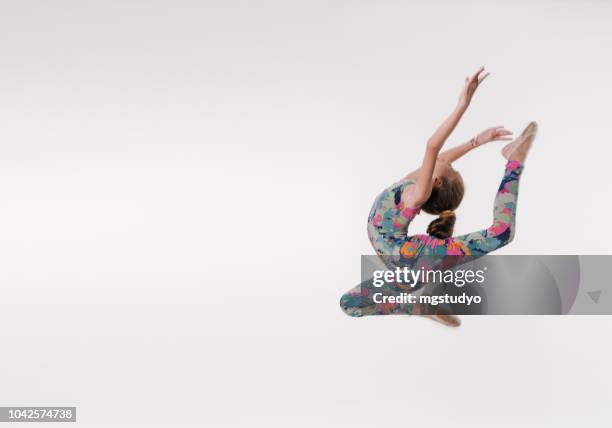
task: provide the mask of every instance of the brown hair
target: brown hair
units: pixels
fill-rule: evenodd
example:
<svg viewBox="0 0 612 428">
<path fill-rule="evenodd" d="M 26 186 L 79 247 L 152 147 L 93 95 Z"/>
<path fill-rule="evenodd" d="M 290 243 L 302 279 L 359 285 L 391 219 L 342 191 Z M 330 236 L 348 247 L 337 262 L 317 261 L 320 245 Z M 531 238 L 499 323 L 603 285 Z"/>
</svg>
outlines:
<svg viewBox="0 0 612 428">
<path fill-rule="evenodd" d="M 429 214 L 437 214 L 440 216 L 431 222 L 426 230 L 428 234 L 440 239 L 446 239 L 452 235 L 456 219 L 454 211 L 459 205 L 464 195 L 464 186 L 461 177 L 451 181 L 444 177 L 438 177 L 438 184 L 433 186 L 431 194 L 428 200 L 422 205 L 422 209 Z"/>
</svg>

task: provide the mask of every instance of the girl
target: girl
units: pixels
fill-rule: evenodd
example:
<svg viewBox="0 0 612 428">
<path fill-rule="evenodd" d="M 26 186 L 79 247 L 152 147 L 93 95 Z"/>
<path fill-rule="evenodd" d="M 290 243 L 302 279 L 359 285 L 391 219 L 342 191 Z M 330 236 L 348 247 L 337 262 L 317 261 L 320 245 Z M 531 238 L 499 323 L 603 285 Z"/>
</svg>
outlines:
<svg viewBox="0 0 612 428">
<path fill-rule="evenodd" d="M 389 267 L 389 259 L 415 259 L 428 256 L 481 256 L 507 245 L 513 238 L 515 231 L 515 215 L 519 181 L 527 154 L 536 136 L 537 124 L 532 121 L 516 140 L 503 147 L 502 154 L 507 160 L 503 177 L 494 201 L 493 223 L 486 229 L 459 236 L 452 237 L 455 220 L 454 210 L 459 206 L 464 194 L 464 187 L 461 175 L 452 167 L 452 163 L 473 149 L 489 142 L 511 140 L 511 132 L 499 126 L 486 129 L 466 143 L 441 153 L 444 143 L 455 128 L 468 107 L 476 90 L 489 74 L 481 67 L 476 73 L 466 79 L 457 105 L 451 114 L 428 140 L 422 166 L 385 190 L 376 198 L 368 219 L 368 236 L 377 253 Z M 340 302 L 342 309 L 350 316 L 360 316 L 374 314 L 423 314 L 423 308 L 416 304 L 405 304 L 373 303 L 371 297 L 371 284 L 366 281 L 343 295 Z M 439 216 L 427 227 L 427 235 L 406 235 L 410 223 L 421 210 Z M 456 316 L 443 313 L 425 315 L 448 325 L 457 326 L 461 323 Z"/>
</svg>

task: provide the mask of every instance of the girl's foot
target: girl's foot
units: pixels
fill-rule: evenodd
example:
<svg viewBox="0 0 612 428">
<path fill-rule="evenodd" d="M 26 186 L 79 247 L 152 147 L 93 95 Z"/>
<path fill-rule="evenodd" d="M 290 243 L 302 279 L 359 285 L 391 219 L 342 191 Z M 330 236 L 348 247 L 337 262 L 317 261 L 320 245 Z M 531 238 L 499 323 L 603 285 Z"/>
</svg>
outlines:
<svg viewBox="0 0 612 428">
<path fill-rule="evenodd" d="M 414 304 L 412 315 L 420 315 L 443 324 L 447 326 L 453 327 L 457 327 L 461 325 L 460 318 L 453 314 L 450 308 L 446 307 L 443 305 L 431 306 L 433 305 Z"/>
<path fill-rule="evenodd" d="M 440 314 L 438 315 L 425 315 L 425 318 L 426 317 L 450 327 L 457 327 L 461 325 L 461 323 L 460 318 L 455 315 L 444 315 Z"/>
<path fill-rule="evenodd" d="M 502 155 L 508 160 L 515 160 L 523 164 L 537 134 L 538 126 L 536 122 L 531 122 L 523 131 L 516 140 L 506 145 L 502 150 Z"/>
</svg>

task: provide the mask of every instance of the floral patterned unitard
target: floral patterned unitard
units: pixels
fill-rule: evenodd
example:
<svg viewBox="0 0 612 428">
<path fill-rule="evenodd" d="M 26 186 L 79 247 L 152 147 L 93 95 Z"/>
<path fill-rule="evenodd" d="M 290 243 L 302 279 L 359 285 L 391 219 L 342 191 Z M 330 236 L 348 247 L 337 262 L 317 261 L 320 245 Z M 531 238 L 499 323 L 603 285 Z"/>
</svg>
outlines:
<svg viewBox="0 0 612 428">
<path fill-rule="evenodd" d="M 404 179 L 387 188 L 376 198 L 368 219 L 368 236 L 378 255 L 401 259 L 416 259 L 420 257 L 467 256 L 482 256 L 506 245 L 513 239 L 515 228 L 516 205 L 517 201 L 519 179 L 524 166 L 516 161 L 509 161 L 506 165 L 503 177 L 494 201 L 493 222 L 488 228 L 467 234 L 443 239 L 421 234 L 408 236 L 408 225 L 421 210 L 404 207 L 401 196 L 405 188 L 415 184 L 414 180 Z M 373 289 L 365 282 L 352 289 L 342 296 L 340 304 L 344 312 L 352 316 L 358 316 L 378 314 L 391 314 L 412 313 L 412 305 L 408 304 L 374 303 L 368 298 Z"/>
</svg>

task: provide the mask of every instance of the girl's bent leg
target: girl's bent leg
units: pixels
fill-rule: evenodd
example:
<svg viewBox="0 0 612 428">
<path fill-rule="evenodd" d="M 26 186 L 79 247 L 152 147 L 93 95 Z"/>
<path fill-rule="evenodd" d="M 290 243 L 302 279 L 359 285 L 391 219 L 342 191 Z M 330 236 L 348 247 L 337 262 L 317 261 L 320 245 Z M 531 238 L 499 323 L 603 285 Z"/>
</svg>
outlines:
<svg viewBox="0 0 612 428">
<path fill-rule="evenodd" d="M 520 176 L 523 170 L 523 164 L 516 161 L 509 161 L 506 166 L 504 175 L 495 198 L 493 216 L 493 224 L 486 229 L 459 236 L 452 238 L 452 241 L 459 243 L 459 246 L 463 247 L 467 255 L 472 255 L 476 256 L 486 254 L 507 245 L 514 237 L 515 232 L 516 210 L 519 182 Z"/>
</svg>

